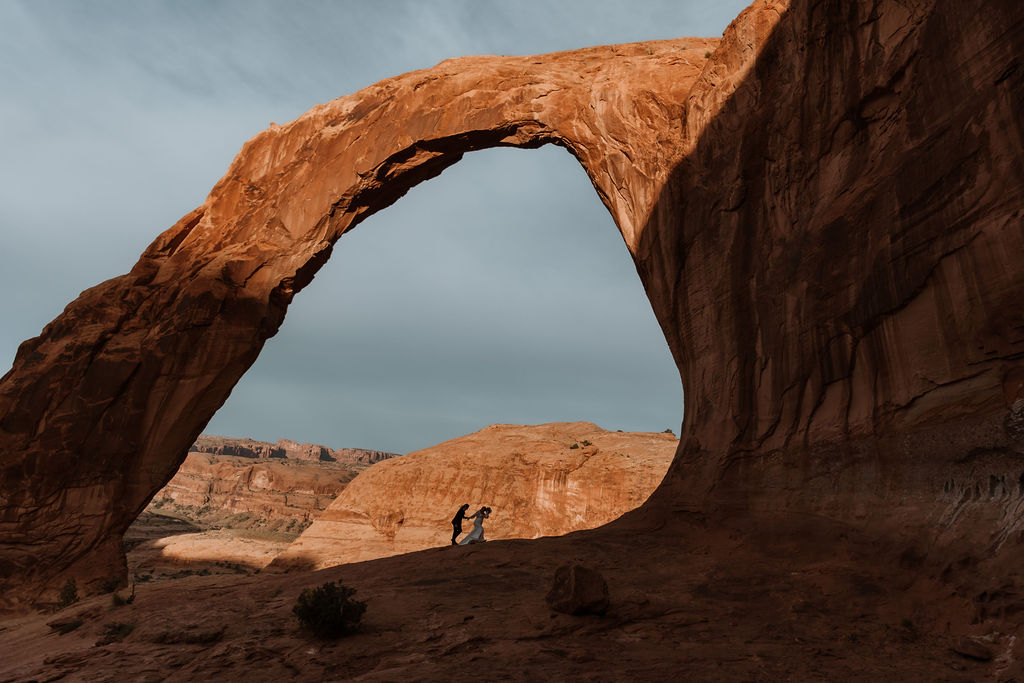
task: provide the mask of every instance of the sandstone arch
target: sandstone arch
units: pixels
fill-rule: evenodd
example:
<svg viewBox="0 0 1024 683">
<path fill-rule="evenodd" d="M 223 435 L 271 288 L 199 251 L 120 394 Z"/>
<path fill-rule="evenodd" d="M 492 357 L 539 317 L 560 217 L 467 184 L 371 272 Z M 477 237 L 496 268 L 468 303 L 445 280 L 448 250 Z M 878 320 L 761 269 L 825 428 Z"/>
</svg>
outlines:
<svg viewBox="0 0 1024 683">
<path fill-rule="evenodd" d="M 289 302 L 327 259 L 336 240 L 366 216 L 394 202 L 412 186 L 441 172 L 468 151 L 497 146 L 536 147 L 550 142 L 565 147 L 581 162 L 632 250 L 658 187 L 683 149 L 661 132 L 679 126 L 687 93 L 716 40 L 689 40 L 685 52 L 680 41 L 596 48 L 544 57 L 471 57 L 443 62 L 433 69 L 402 75 L 317 107 L 288 125 L 273 126 L 248 142 L 204 203 L 152 243 L 130 273 L 86 291 L 35 339 L 24 343 L 1 387 L 0 420 L 3 429 L 5 514 L 0 525 L 0 576 L 39 586 L 62 571 L 90 581 L 122 574 L 120 536 L 156 490 L 174 474 L 186 450 L 281 323 Z"/>
<path fill-rule="evenodd" d="M 974 498 L 975 479 L 1016 482 L 1024 449 L 1016 425 L 1024 416 L 1024 279 L 1019 277 L 1024 197 L 1021 109 L 1024 105 L 1024 6 L 1015 1 L 884 0 L 862 3 L 757 0 L 727 31 L 721 43 L 693 39 L 597 48 L 537 57 L 472 57 L 398 77 L 318 107 L 286 126 L 274 127 L 248 142 L 206 202 L 153 242 L 130 273 L 88 290 L 36 338 L 25 343 L 0 386 L 0 574 L 6 606 L 51 584 L 64 572 L 94 581 L 121 572 L 120 532 L 175 469 L 186 449 L 281 323 L 289 301 L 312 277 L 342 233 L 471 150 L 501 145 L 561 144 L 581 162 L 624 237 L 687 388 L 683 442 L 670 475 L 646 508 L 666 520 L 679 508 L 709 514 L 753 509 L 832 516 L 888 532 L 949 540 L 972 514 L 995 552 L 1024 525 L 1018 493 Z"/>
</svg>

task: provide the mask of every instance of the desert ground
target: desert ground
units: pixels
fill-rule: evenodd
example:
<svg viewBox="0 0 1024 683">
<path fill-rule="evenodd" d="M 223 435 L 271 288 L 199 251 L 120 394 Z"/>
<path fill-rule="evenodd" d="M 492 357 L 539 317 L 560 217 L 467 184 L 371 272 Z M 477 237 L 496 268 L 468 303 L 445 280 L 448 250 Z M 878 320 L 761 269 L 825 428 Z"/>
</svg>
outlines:
<svg viewBox="0 0 1024 683">
<path fill-rule="evenodd" d="M 697 518 L 652 529 L 640 511 L 603 528 L 560 537 L 440 548 L 308 573 L 214 573 L 140 584 L 132 604 L 118 606 L 110 595 L 85 600 L 54 614 L 39 614 L 3 622 L 0 646 L 7 653 L 3 681 L 51 680 L 144 681 L 228 680 L 244 669 L 249 680 L 471 680 L 485 674 L 490 680 L 553 680 L 571 673 L 575 680 L 749 680 L 940 681 L 1021 680 L 1023 647 L 978 616 L 968 596 L 971 574 L 908 561 L 900 547 L 887 547 L 842 525 L 816 525 L 818 536 L 796 535 L 783 543 L 747 529 L 713 526 Z M 352 587 L 368 606 L 359 633 L 334 641 L 320 641 L 302 630 L 290 609 L 302 589 L 338 580 Z M 550 611 L 544 600 L 556 567 L 571 560 L 599 570 L 608 581 L 612 604 L 607 614 L 576 617 Z M 109 642 L 105 634 L 124 632 L 123 638 Z M 62 636 L 59 628 L 82 622 Z M 638 553 L 652 561 L 635 563 Z"/>
</svg>

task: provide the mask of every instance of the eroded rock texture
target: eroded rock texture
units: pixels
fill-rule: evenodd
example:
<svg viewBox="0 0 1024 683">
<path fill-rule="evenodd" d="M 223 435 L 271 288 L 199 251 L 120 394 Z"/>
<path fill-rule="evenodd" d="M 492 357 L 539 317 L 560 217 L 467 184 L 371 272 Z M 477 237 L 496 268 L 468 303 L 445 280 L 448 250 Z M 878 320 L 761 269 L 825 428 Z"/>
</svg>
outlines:
<svg viewBox="0 0 1024 683">
<path fill-rule="evenodd" d="M 595 48 L 540 57 L 471 57 L 390 79 L 324 105 L 249 141 L 205 202 L 155 241 L 130 273 L 87 291 L 20 351 L 0 386 L 0 574 L 6 606 L 74 574 L 81 585 L 122 570 L 119 536 L 152 494 L 170 478 L 189 446 L 282 321 L 289 301 L 313 276 L 344 232 L 475 148 L 561 144 L 580 161 L 619 227 L 676 359 L 687 396 L 682 444 L 674 467 L 647 509 L 667 520 L 679 508 L 712 514 L 750 510 L 822 514 L 933 538 L 938 520 L 947 540 L 965 523 L 992 551 L 1020 539 L 1022 447 L 1007 410 L 1021 395 L 1024 324 L 1020 254 L 1024 253 L 1022 142 L 1024 7 L 1018 0 L 879 0 L 857 3 L 757 0 L 718 41 L 684 40 Z"/>
<path fill-rule="evenodd" d="M 969 544 L 997 547 L 1011 536 L 1020 541 L 1024 445 L 1008 426 L 1009 408 L 1020 397 L 1024 343 L 1024 218 L 1024 160 L 1020 109 L 1024 101 L 1024 6 L 1014 2 L 877 1 L 864 3 L 794 3 L 768 33 L 755 28 L 772 11 L 759 2 L 730 31 L 688 98 L 688 150 L 661 191 L 637 245 L 637 261 L 681 369 L 687 402 L 682 448 L 664 499 L 699 509 L 760 509 L 823 514 L 909 536 L 926 545 L 938 535 L 972 537 Z M 761 54 L 745 68 L 739 56 L 753 44 Z"/>
<path fill-rule="evenodd" d="M 223 514 L 247 514 L 272 522 L 283 520 L 311 523 L 359 473 L 355 467 L 331 463 L 292 462 L 279 460 L 254 462 L 244 457 L 191 452 L 186 458 L 172 479 L 154 496 L 155 504 L 162 508 L 174 505 L 211 509 Z"/>
<path fill-rule="evenodd" d="M 589 422 L 536 425 L 496 425 L 377 465 L 359 474 L 273 564 L 282 567 L 324 567 L 379 558 L 450 544 L 450 520 L 462 503 L 470 504 L 469 515 L 486 504 L 494 511 L 485 524 L 485 539 L 528 538 L 560 535 L 605 524 L 642 504 L 662 480 L 679 442 L 670 434 L 609 432 Z M 467 534 L 474 524 L 470 521 L 462 527 Z"/>
</svg>

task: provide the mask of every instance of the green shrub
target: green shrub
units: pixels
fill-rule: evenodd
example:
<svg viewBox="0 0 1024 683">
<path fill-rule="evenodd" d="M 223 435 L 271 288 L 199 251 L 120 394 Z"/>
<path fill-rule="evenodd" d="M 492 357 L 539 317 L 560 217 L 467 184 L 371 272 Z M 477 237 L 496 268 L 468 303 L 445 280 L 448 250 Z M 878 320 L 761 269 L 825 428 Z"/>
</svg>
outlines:
<svg viewBox="0 0 1024 683">
<path fill-rule="evenodd" d="M 705 58 L 710 58 L 711 56 L 711 52 L 709 51 L 708 50 L 705 54 Z"/>
<path fill-rule="evenodd" d="M 588 440 L 584 440 L 580 443 L 585 447 L 593 445 L 591 444 L 593 443 Z"/>
<path fill-rule="evenodd" d="M 574 443 L 568 448 L 573 449 L 577 449 L 579 448 L 579 444 L 578 443 Z"/>
<path fill-rule="evenodd" d="M 293 612 L 303 627 L 307 628 L 315 635 L 321 638 L 336 638 L 355 631 L 366 609 L 366 603 L 350 599 L 356 591 L 340 583 L 328 582 L 317 588 L 303 590 L 293 608 Z"/>
<path fill-rule="evenodd" d="M 72 604 L 76 603 L 79 599 L 76 583 L 74 579 L 68 579 L 59 593 L 58 604 L 58 608 L 62 609 Z"/>
</svg>

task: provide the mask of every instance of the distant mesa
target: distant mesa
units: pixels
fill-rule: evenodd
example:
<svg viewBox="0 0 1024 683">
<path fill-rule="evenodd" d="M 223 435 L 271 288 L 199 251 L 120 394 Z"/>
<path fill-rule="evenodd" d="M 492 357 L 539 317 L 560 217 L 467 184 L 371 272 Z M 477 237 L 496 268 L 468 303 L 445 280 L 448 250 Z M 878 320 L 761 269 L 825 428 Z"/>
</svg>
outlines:
<svg viewBox="0 0 1024 683">
<path fill-rule="evenodd" d="M 235 438 L 207 435 L 200 435 L 188 452 L 204 453 L 262 459 L 286 459 L 312 461 L 330 461 L 371 464 L 400 455 L 400 454 L 381 451 L 352 448 L 333 449 L 319 444 L 301 443 L 286 439 L 279 439 L 275 444 L 244 438 Z"/>
<path fill-rule="evenodd" d="M 170 481 L 156 494 L 141 516 L 128 528 L 125 537 L 130 573 L 140 581 L 179 577 L 182 565 L 192 570 L 222 571 L 225 562 L 256 569 L 263 567 L 289 546 L 360 472 L 371 466 L 370 460 L 395 454 L 359 449 L 337 449 L 282 440 L 275 444 L 248 439 L 236 439 L 203 435 Z"/>
</svg>

